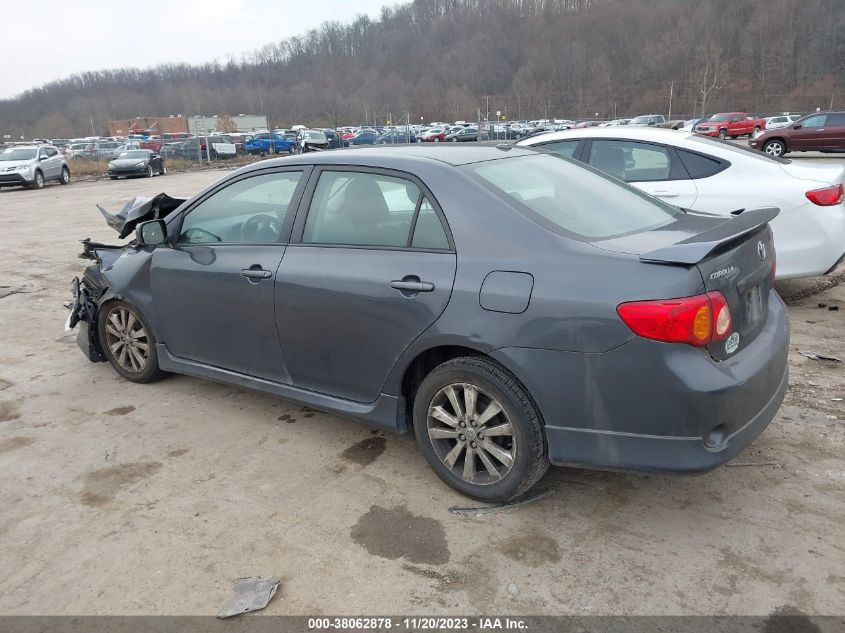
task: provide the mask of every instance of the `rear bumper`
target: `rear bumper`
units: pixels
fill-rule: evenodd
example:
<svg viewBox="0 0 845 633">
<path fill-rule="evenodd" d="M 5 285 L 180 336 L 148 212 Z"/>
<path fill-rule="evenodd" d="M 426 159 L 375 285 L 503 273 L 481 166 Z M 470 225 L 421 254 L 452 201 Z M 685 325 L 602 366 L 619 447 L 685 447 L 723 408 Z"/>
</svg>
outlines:
<svg viewBox="0 0 845 633">
<path fill-rule="evenodd" d="M 832 271 L 845 255 L 845 203 L 827 207 L 820 207 L 808 202 L 802 206 L 780 214 L 771 223 L 777 254 L 777 280 L 822 275 Z"/>
<path fill-rule="evenodd" d="M 537 404 L 544 419 L 550 460 L 553 464 L 602 469 L 687 473 L 708 471 L 733 458 L 758 437 L 774 417 L 784 397 L 788 382 L 787 361 L 789 329 L 787 309 L 776 293 L 770 293 L 768 321 L 756 338 L 736 355 L 718 363 L 701 349 L 637 338 L 607 353 L 591 354 L 520 348 L 503 348 L 491 354 L 520 377 Z"/>
</svg>

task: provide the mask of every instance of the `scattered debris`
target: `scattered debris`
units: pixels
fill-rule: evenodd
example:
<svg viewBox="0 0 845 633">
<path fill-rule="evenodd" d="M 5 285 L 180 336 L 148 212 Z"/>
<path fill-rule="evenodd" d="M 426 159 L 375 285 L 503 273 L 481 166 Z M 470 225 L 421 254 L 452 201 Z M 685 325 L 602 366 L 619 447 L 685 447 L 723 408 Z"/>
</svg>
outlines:
<svg viewBox="0 0 845 633">
<path fill-rule="evenodd" d="M 840 362 L 842 360 L 836 357 L 820 353 L 800 351 L 800 355 L 809 358 L 813 360 L 828 360 L 836 362 Z"/>
<path fill-rule="evenodd" d="M 774 461 L 767 461 L 763 462 L 733 462 L 725 464 L 725 466 L 730 467 L 750 467 L 761 466 L 779 466 L 778 462 Z"/>
<path fill-rule="evenodd" d="M 554 489 L 542 489 L 535 492 L 530 492 L 512 501 L 480 507 L 462 507 L 454 506 L 449 508 L 449 512 L 454 514 L 473 515 L 477 515 L 497 513 L 506 513 L 514 511 L 527 504 L 546 497 L 554 493 Z"/>
<path fill-rule="evenodd" d="M 829 306 L 828 309 L 830 311 L 837 311 L 839 310 L 839 306 L 837 305 L 831 305 L 833 306 Z"/>
<path fill-rule="evenodd" d="M 843 398 L 839 397 L 834 397 L 830 400 L 837 402 L 842 402 L 843 400 Z"/>
<path fill-rule="evenodd" d="M 217 617 L 222 619 L 249 612 L 264 609 L 275 594 L 281 581 L 272 577 L 246 577 L 236 579 L 234 587 L 235 595 L 218 613 Z"/>
<path fill-rule="evenodd" d="M 10 295 L 17 294 L 25 294 L 39 292 L 46 289 L 43 287 L 37 287 L 31 283 L 25 283 L 14 287 L 12 286 L 0 285 L 0 299 L 4 298 Z"/>
<path fill-rule="evenodd" d="M 834 415 L 827 415 L 827 419 L 832 420 L 837 420 L 839 419 L 838 416 Z"/>
<path fill-rule="evenodd" d="M 512 582 L 507 585 L 507 590 L 509 594 L 515 596 L 519 594 L 519 589 L 517 585 Z"/>
<path fill-rule="evenodd" d="M 819 308 L 823 308 L 827 307 L 827 304 L 823 302 L 819 302 L 818 305 Z"/>
</svg>

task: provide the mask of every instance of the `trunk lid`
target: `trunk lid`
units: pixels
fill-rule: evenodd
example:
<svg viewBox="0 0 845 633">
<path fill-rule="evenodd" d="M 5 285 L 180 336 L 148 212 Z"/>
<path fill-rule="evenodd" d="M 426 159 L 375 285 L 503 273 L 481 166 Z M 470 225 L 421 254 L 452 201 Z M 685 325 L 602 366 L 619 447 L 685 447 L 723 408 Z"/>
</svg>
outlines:
<svg viewBox="0 0 845 633">
<path fill-rule="evenodd" d="M 720 216 L 688 212 L 679 217 L 677 221 L 655 230 L 593 243 L 593 245 L 606 250 L 636 254 L 644 262 L 666 265 L 696 266 L 701 275 L 706 292 L 719 291 L 724 296 L 730 309 L 732 324 L 730 337 L 707 346 L 714 359 L 723 360 L 736 353 L 756 338 L 765 324 L 768 314 L 768 298 L 772 291 L 775 266 L 775 253 L 772 234 L 768 224 L 780 211 L 774 208 L 762 208 L 743 212 L 734 216 Z"/>
<path fill-rule="evenodd" d="M 806 164 L 793 161 L 787 164 L 783 164 L 779 165 L 782 171 L 795 178 L 805 180 L 817 182 L 822 186 L 826 184 L 832 185 L 836 185 L 845 183 L 845 166 L 833 164 Z"/>
</svg>

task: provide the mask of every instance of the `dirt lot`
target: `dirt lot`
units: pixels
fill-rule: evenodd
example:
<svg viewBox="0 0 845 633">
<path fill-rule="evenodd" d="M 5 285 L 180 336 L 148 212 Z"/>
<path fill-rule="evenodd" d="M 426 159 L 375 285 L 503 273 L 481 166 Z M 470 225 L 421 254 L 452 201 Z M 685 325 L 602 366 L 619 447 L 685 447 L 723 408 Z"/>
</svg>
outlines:
<svg viewBox="0 0 845 633">
<path fill-rule="evenodd" d="M 209 171 L 147 180 L 53 185 L 41 191 L 0 191 L 0 284 L 34 291 L 0 298 L 0 570 L 0 614 L 214 614 L 229 596 L 235 577 L 265 574 L 281 577 L 284 585 L 265 612 L 277 614 L 477 613 L 556 614 L 768 614 L 787 607 L 811 614 L 842 614 L 845 601 L 845 557 L 842 522 L 845 511 L 845 364 L 802 357 L 798 351 L 824 352 L 845 359 L 845 287 L 815 280 L 783 284 L 782 294 L 803 297 L 790 307 L 793 329 L 790 390 L 785 405 L 767 432 L 732 465 L 699 477 L 649 476 L 552 469 L 541 484 L 556 492 L 513 513 L 468 517 L 448 513 L 449 506 L 469 504 L 434 477 L 408 436 L 391 436 L 268 396 L 178 375 L 148 387 L 125 382 L 106 364 L 89 364 L 63 329 L 69 280 L 83 269 L 78 239 L 115 240 L 94 206 L 116 207 L 136 194 L 189 195 L 223 174 Z"/>
</svg>

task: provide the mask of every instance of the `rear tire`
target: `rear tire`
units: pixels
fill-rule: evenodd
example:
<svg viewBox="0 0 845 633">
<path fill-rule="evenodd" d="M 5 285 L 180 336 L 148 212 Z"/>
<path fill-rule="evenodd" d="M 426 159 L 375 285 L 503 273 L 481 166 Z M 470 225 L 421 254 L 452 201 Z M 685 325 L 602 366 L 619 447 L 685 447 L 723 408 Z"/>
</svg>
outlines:
<svg viewBox="0 0 845 633">
<path fill-rule="evenodd" d="M 59 181 L 61 185 L 66 185 L 70 183 L 70 172 L 67 167 L 63 167 L 62 170 Z"/>
<path fill-rule="evenodd" d="M 159 175 L 162 176 L 166 175 L 167 173 L 167 169 L 165 165 L 163 163 L 160 172 L 159 170 Z"/>
<path fill-rule="evenodd" d="M 154 174 L 152 166 L 148 163 L 146 170 L 145 176 L 148 178 L 152 178 Z"/>
<path fill-rule="evenodd" d="M 503 502 L 523 494 L 542 477 L 549 465 L 542 420 L 531 398 L 513 375 L 496 363 L 486 357 L 459 357 L 439 365 L 426 376 L 416 393 L 413 410 L 413 423 L 419 449 L 437 475 L 448 485 L 466 495 L 487 502 Z"/>
<path fill-rule="evenodd" d="M 98 317 L 98 332 L 101 348 L 107 359 L 118 374 L 130 381 L 138 383 L 148 383 L 159 379 L 166 374 L 159 368 L 155 343 L 155 337 L 140 313 L 134 306 L 119 300 L 113 300 L 101 306 Z"/>
</svg>

